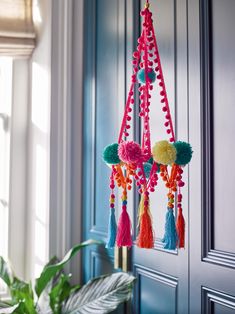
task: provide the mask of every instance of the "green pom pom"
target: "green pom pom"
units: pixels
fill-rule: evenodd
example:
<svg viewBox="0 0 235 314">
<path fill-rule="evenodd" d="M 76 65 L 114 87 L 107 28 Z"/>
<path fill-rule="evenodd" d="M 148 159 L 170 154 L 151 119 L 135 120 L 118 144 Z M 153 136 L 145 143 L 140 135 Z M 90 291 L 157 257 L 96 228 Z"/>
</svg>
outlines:
<svg viewBox="0 0 235 314">
<path fill-rule="evenodd" d="M 146 178 L 149 178 L 150 176 L 151 171 L 152 167 L 152 164 L 148 162 L 146 163 L 144 163 L 144 170 Z"/>
<path fill-rule="evenodd" d="M 153 157 L 149 157 L 151 158 L 146 162 L 152 164 L 153 164 L 154 160 L 153 161 Z"/>
<path fill-rule="evenodd" d="M 175 163 L 179 165 L 183 166 L 189 163 L 192 157 L 192 153 L 193 153 L 191 145 L 189 143 L 181 141 L 178 141 L 172 144 L 175 146 L 177 152 L 176 159 Z"/>
<path fill-rule="evenodd" d="M 114 143 L 110 145 L 109 145 L 104 148 L 103 155 L 103 160 L 108 164 L 119 164 L 120 162 L 120 160 L 118 154 L 118 143 Z"/>
<path fill-rule="evenodd" d="M 160 168 L 161 164 L 157 163 L 158 169 L 157 168 L 157 173 L 161 172 L 160 171 Z"/>
<path fill-rule="evenodd" d="M 145 82 L 145 69 L 140 69 L 137 74 L 137 78 L 139 82 L 140 83 L 145 84 L 146 80 Z M 156 74 L 154 70 L 152 68 L 148 74 L 148 76 L 150 83 L 153 83 L 156 79 Z"/>
</svg>

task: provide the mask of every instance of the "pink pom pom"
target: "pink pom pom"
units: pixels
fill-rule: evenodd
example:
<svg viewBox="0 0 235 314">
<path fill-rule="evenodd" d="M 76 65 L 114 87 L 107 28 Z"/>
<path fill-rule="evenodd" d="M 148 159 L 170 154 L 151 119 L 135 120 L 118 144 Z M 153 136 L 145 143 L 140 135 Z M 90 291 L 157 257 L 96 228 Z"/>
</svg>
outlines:
<svg viewBox="0 0 235 314">
<path fill-rule="evenodd" d="M 119 157 L 123 162 L 130 163 L 136 163 L 140 161 L 142 157 L 142 152 L 140 147 L 139 144 L 133 141 L 126 141 L 119 144 L 118 153 Z"/>
</svg>

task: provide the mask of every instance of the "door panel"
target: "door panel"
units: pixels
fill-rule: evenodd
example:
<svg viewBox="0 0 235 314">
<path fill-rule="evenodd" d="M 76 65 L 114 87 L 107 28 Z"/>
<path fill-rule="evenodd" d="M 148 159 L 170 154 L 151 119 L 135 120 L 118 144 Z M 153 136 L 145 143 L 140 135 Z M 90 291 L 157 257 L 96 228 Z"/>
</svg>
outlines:
<svg viewBox="0 0 235 314">
<path fill-rule="evenodd" d="M 230 314 L 235 313 L 235 298 L 229 295 L 210 289 L 203 287 L 202 288 L 202 301 L 203 299 L 202 308 L 202 313 L 217 314 Z"/>
<path fill-rule="evenodd" d="M 230 201 L 232 193 L 232 188 L 235 177 L 235 171 L 231 165 L 230 158 L 233 151 L 231 144 L 235 130 L 234 123 L 235 110 L 234 109 L 234 90 L 230 80 L 234 77 L 235 63 L 231 57 L 231 52 L 235 52 L 235 43 L 231 44 L 232 29 L 235 27 L 235 23 L 230 12 L 235 8 L 234 1 L 225 1 L 221 6 L 221 1 L 215 0 L 207 0 L 201 3 L 202 14 L 201 18 L 203 34 L 201 34 L 201 45 L 202 71 L 203 75 L 201 80 L 202 86 L 202 100 L 201 98 L 203 120 L 202 121 L 202 148 L 203 152 L 202 157 L 202 189 L 203 211 L 202 220 L 205 222 L 203 232 L 203 256 L 205 261 L 219 263 L 225 266 L 229 263 L 231 268 L 235 268 L 235 236 L 231 232 L 235 215 L 232 207 Z M 227 35 L 222 36 L 221 29 Z M 226 47 L 226 51 L 221 49 L 221 46 Z M 221 17 L 225 17 L 222 24 Z M 223 154 L 220 153 L 222 149 Z"/>
<path fill-rule="evenodd" d="M 90 271 L 91 277 L 96 277 L 102 275 L 100 274 L 105 274 L 112 273 L 113 271 L 113 259 L 112 257 L 108 257 L 103 254 L 91 250 L 89 259 L 91 268 Z"/>
<path fill-rule="evenodd" d="M 195 151 L 190 171 L 190 305 L 191 313 L 234 313 L 235 273 L 234 234 L 231 233 L 234 217 L 234 213 L 229 201 L 232 190 L 230 186 L 235 178 L 235 172 L 231 166 L 230 157 L 233 151 L 231 144 L 233 140 L 234 124 L 234 117 L 235 113 L 233 104 L 234 90 L 230 81 L 234 75 L 235 62 L 231 57 L 230 53 L 234 52 L 233 30 L 235 26 L 235 22 L 233 18 L 234 6 L 234 1 L 203 0 L 199 1 L 189 1 L 188 11 L 189 27 L 189 110 L 190 140 Z"/>
<path fill-rule="evenodd" d="M 194 152 L 192 162 L 184 171 L 183 207 L 186 224 L 186 250 L 167 251 L 163 249 L 161 241 L 163 235 L 167 200 L 165 189 L 160 182 L 158 189 L 151 198 L 151 204 L 155 233 L 155 247 L 151 250 L 133 248 L 132 269 L 137 279 L 135 286 L 132 312 L 141 314 L 162 313 L 196 314 L 203 313 L 235 313 L 234 301 L 235 297 L 235 237 L 233 226 L 235 217 L 232 199 L 235 174 L 232 163 L 235 109 L 234 104 L 235 59 L 234 20 L 235 5 L 233 0 L 157 0 L 151 2 L 156 32 L 170 104 L 175 121 L 177 139 L 191 142 Z M 144 6 L 144 1 L 130 0 L 85 0 L 84 85 L 84 136 L 83 151 L 84 155 L 83 196 L 83 239 L 94 238 L 106 241 L 109 210 L 109 169 L 103 162 L 101 157 L 103 148 L 117 139 L 130 77 L 132 52 L 139 32 L 139 8 Z M 84 280 L 97 275 L 113 271 L 114 252 L 103 247 L 86 249 L 83 258 L 83 268 Z M 153 142 L 166 138 L 163 128 L 163 116 L 159 102 L 158 92 L 154 90 L 152 98 L 151 126 Z M 138 194 L 134 192 L 128 203 L 133 223 L 133 230 L 136 235 L 136 211 L 138 207 Z M 135 118 L 133 136 L 138 141 L 141 127 Z M 117 216 L 119 216 L 119 205 L 117 205 Z"/>
<path fill-rule="evenodd" d="M 228 252 L 235 253 L 235 233 L 231 233 L 235 219 L 235 212 L 231 206 L 231 195 L 233 195 L 233 191 L 235 176 L 231 163 L 231 157 L 232 151 L 231 146 L 231 142 L 235 133 L 235 125 L 234 120 L 235 114 L 234 107 L 235 91 L 234 87 L 235 77 L 235 64 L 234 60 L 235 50 L 235 36 L 232 31 L 235 26 L 234 20 L 235 4 L 234 0 L 224 0 L 226 1 L 213 0 L 211 3 L 211 29 L 209 34 L 212 38 L 211 48 L 212 68 L 213 73 L 211 85 L 212 91 L 213 113 L 213 149 L 214 167 L 213 171 L 214 191 L 214 243 L 215 249 Z M 221 155 L 221 148 L 223 152 Z"/>
<path fill-rule="evenodd" d="M 144 268 L 136 265 L 135 272 L 137 279 L 136 292 L 135 309 L 137 313 L 146 313 L 150 314 L 161 313 L 172 314 L 177 312 L 177 291 L 178 283 L 177 279 L 154 271 L 152 271 L 148 268 Z"/>
</svg>

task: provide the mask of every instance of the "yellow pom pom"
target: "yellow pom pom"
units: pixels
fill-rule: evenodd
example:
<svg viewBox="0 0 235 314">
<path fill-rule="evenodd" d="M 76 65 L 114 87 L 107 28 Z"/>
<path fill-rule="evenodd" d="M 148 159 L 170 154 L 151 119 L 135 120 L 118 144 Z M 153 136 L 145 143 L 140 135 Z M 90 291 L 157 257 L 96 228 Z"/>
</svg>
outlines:
<svg viewBox="0 0 235 314">
<path fill-rule="evenodd" d="M 176 152 L 177 154 L 175 147 L 167 141 L 165 140 L 161 141 L 160 141 L 155 144 L 152 149 L 152 153 L 154 161 L 163 165 L 170 165 L 175 162 L 176 158 Z"/>
</svg>

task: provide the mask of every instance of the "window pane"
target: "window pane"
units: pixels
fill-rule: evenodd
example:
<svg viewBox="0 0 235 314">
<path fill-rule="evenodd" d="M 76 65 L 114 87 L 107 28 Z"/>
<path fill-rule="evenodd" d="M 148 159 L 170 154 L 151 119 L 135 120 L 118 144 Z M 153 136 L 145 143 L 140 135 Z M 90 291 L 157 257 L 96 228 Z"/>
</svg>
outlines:
<svg viewBox="0 0 235 314">
<path fill-rule="evenodd" d="M 0 61 L 0 146 L 1 150 L 0 157 L 0 256 L 3 256 L 6 260 L 8 257 L 8 227 L 9 205 L 9 175 L 10 153 L 10 127 L 9 129 L 11 113 L 12 93 L 12 58 L 2 58 L 1 56 Z M 1 295 L 6 293 L 6 286 L 0 281 L 0 293 Z"/>
</svg>

